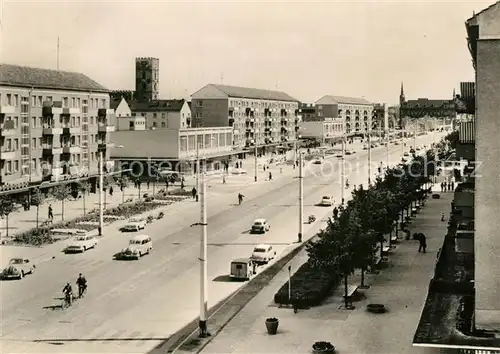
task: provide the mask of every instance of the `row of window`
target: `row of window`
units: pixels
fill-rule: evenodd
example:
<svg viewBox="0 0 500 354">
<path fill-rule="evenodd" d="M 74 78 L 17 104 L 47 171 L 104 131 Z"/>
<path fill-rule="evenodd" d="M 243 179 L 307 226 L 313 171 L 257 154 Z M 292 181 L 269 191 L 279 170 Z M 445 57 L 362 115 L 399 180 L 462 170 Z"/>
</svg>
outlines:
<svg viewBox="0 0 500 354">
<path fill-rule="evenodd" d="M 6 138 L 4 144 L 4 152 L 9 152 L 18 151 L 20 147 L 25 146 L 31 146 L 31 150 L 35 150 L 39 148 L 53 148 L 53 137 L 39 137 L 31 138 L 31 145 L 29 138 L 24 138 L 24 137 L 20 139 L 18 138 Z M 83 143 L 87 143 L 89 139 L 87 137 L 78 135 L 74 135 L 69 138 L 60 137 L 61 146 L 79 146 Z M 99 138 L 98 134 L 90 134 L 88 135 L 91 144 L 97 143 L 101 143 L 105 140 Z M 23 153 L 23 155 L 29 154 L 29 152 Z"/>
<path fill-rule="evenodd" d="M 80 108 L 83 106 L 89 106 L 90 102 L 90 108 L 96 109 L 103 108 L 107 108 L 107 99 L 103 98 L 102 99 L 94 98 L 83 99 L 79 97 L 62 97 L 62 104 L 63 108 Z M 0 105 L 6 104 L 8 106 L 13 106 L 17 107 L 25 104 L 29 104 L 29 100 L 28 96 L 22 96 L 18 94 L 6 93 L 5 96 L 5 100 L 3 101 L 3 97 L 0 92 Z M 53 102 L 54 100 L 52 96 L 31 95 L 31 107 L 35 108 L 43 106 L 43 102 Z"/>
<path fill-rule="evenodd" d="M 293 109 L 298 109 L 298 103 L 290 102 L 286 102 L 266 100 L 237 99 L 230 99 L 229 102 L 229 108 L 238 107 L 261 108 L 272 108 Z M 196 107 L 203 107 L 203 100 L 194 100 Z"/>
<path fill-rule="evenodd" d="M 180 151 L 194 151 L 198 148 L 214 148 L 219 147 L 230 146 L 232 141 L 232 133 L 228 132 L 229 133 L 219 133 L 205 134 L 182 136 L 180 138 Z"/>
<path fill-rule="evenodd" d="M 29 159 L 22 159 L 24 160 L 7 160 L 4 166 L 4 175 L 10 175 L 15 174 L 21 172 L 22 176 L 30 173 Z M 39 173 L 38 168 L 46 169 L 52 169 L 52 162 L 40 159 L 32 159 L 31 164 L 31 173 L 34 174 Z M 76 166 L 81 164 L 85 157 L 80 154 L 71 154 L 69 160 L 65 161 L 70 165 Z M 98 160 L 97 152 L 89 154 L 92 162 L 97 162 Z M 25 162 L 21 165 L 21 161 Z M 63 160 L 62 163 L 66 163 Z"/>
<path fill-rule="evenodd" d="M 98 117 L 83 117 L 83 119 L 80 117 L 59 116 L 59 123 L 61 123 L 61 127 L 79 127 L 86 123 L 92 125 L 101 123 Z M 46 118 L 44 121 L 44 117 L 31 117 L 31 128 L 48 128 L 55 127 L 55 120 L 52 118 Z M 4 129 L 8 129 L 10 125 L 14 129 L 19 129 L 19 117 L 15 116 L 15 117 L 8 116 L 4 118 L 0 118 L 0 124 L 3 124 L 7 122 L 12 122 L 11 124 L 7 123 L 4 127 Z M 27 123 L 26 117 L 22 117 L 22 123 Z"/>
</svg>

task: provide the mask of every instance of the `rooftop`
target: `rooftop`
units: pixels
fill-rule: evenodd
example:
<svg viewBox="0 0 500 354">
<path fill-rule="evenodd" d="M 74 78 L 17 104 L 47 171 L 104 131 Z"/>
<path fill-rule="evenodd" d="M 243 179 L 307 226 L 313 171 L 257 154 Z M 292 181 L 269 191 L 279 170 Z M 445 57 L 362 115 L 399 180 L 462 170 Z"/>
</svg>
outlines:
<svg viewBox="0 0 500 354">
<path fill-rule="evenodd" d="M 342 104 L 363 105 L 372 105 L 372 103 L 367 100 L 363 98 L 357 98 L 353 97 L 341 96 L 325 95 L 315 102 L 315 104 Z"/>
<path fill-rule="evenodd" d="M 228 97 L 239 98 L 258 99 L 279 101 L 298 102 L 298 100 L 283 92 L 279 91 L 268 90 L 262 89 L 233 86 L 216 84 L 209 84 L 196 92 L 209 88 L 213 88 L 223 93 Z M 196 93 L 192 94 L 195 95 Z"/>
<path fill-rule="evenodd" d="M 107 93 L 109 90 L 87 76 L 81 73 L 54 70 L 7 64 L 0 64 L 0 85 L 15 86 L 43 89 L 68 90 L 75 91 L 86 91 Z"/>
<path fill-rule="evenodd" d="M 134 101 L 130 104 L 131 111 L 136 112 L 179 112 L 183 106 L 186 101 L 183 99 L 176 100 L 175 98 L 171 100 L 158 100 L 146 102 Z"/>
<path fill-rule="evenodd" d="M 415 100 L 410 100 L 406 101 L 403 105 L 403 108 L 442 108 L 450 105 L 454 106 L 454 100 L 450 99 L 446 100 L 447 99 L 435 99 L 419 98 Z"/>
</svg>

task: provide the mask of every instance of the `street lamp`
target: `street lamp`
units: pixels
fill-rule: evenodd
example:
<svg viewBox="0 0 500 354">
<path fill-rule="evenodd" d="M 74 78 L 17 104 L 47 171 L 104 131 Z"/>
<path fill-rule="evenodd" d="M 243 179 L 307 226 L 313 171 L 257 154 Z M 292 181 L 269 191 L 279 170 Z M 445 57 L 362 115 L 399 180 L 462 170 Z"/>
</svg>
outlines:
<svg viewBox="0 0 500 354">
<path fill-rule="evenodd" d="M 368 129 L 368 185 L 372 184 L 371 183 L 371 157 L 372 159 L 371 152 L 371 126 L 369 126 Z"/>
<path fill-rule="evenodd" d="M 204 170 L 200 175 L 201 184 L 200 189 L 200 224 L 201 228 L 200 241 L 200 253 L 199 257 L 200 263 L 200 316 L 199 321 L 200 337 L 204 338 L 210 335 L 207 328 L 208 305 L 207 268 L 207 244 L 208 240 L 207 231 L 207 207 L 205 173 L 205 167 Z"/>
<path fill-rule="evenodd" d="M 345 171 L 345 140 L 347 139 L 347 135 L 346 134 L 342 137 L 342 141 L 341 150 L 342 148 L 341 155 L 341 189 L 340 187 L 341 193 L 341 202 L 343 205 L 344 199 Z"/>
<path fill-rule="evenodd" d="M 299 160 L 299 208 L 299 222 L 298 243 L 302 242 L 303 230 L 304 219 L 303 214 L 304 210 L 304 206 L 303 201 L 304 203 L 303 182 L 304 177 L 303 174 L 303 169 L 302 154 L 300 151 L 298 156 Z"/>
</svg>

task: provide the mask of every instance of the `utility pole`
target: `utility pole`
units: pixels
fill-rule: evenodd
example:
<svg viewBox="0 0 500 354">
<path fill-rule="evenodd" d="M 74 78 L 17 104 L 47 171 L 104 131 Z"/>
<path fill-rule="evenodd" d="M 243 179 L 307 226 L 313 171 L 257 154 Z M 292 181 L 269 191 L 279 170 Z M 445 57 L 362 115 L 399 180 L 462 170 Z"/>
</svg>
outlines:
<svg viewBox="0 0 500 354">
<path fill-rule="evenodd" d="M 371 129 L 369 129 L 368 132 L 368 185 L 372 184 L 371 183 Z"/>
<path fill-rule="evenodd" d="M 104 164 L 103 153 L 101 149 L 99 152 L 99 206 L 99 220 L 98 235 L 102 237 L 103 219 L 103 187 L 104 180 L 103 175 L 103 162 Z"/>
<path fill-rule="evenodd" d="M 200 253 L 199 257 L 200 265 L 200 314 L 199 323 L 200 337 L 204 338 L 210 335 L 207 328 L 208 299 L 207 276 L 207 205 L 206 190 L 205 173 L 201 173 L 200 178 L 201 185 L 200 188 L 200 210 L 200 224 L 201 228 L 200 243 Z"/>
<path fill-rule="evenodd" d="M 390 132 L 388 128 L 386 128 L 386 168 L 389 168 L 389 145 L 390 141 L 389 136 Z"/>
<path fill-rule="evenodd" d="M 299 153 L 299 222 L 298 243 L 302 242 L 303 228 L 304 221 L 303 214 L 304 209 L 303 200 L 304 199 L 303 192 L 303 171 L 302 154 Z"/>
<path fill-rule="evenodd" d="M 58 72 L 59 70 L 59 66 L 60 50 L 60 39 L 58 35 L 57 40 L 57 48 L 56 52 L 57 58 L 57 62 L 56 66 Z"/>
<path fill-rule="evenodd" d="M 200 189 L 200 166 L 199 149 L 198 134 L 195 135 L 196 143 L 196 189 L 199 193 Z"/>
<path fill-rule="evenodd" d="M 345 134 L 342 138 L 342 143 L 341 162 L 341 189 L 341 203 L 343 204 L 344 199 L 345 179 L 345 142 L 346 136 Z"/>
<path fill-rule="evenodd" d="M 254 154 L 255 152 L 254 165 L 255 170 L 254 177 L 254 181 L 257 182 L 258 180 L 258 166 L 257 153 L 258 151 L 256 142 L 255 141 L 255 145 Z"/>
</svg>

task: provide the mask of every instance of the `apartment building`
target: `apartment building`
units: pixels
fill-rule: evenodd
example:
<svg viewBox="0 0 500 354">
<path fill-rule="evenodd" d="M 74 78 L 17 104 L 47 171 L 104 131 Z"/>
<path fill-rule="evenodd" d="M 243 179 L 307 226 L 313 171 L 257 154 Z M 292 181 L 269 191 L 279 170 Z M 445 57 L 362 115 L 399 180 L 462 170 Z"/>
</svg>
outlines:
<svg viewBox="0 0 500 354">
<path fill-rule="evenodd" d="M 318 119 L 325 119 L 330 118 L 337 122 L 341 123 L 344 127 L 346 134 L 364 134 L 371 129 L 372 120 L 374 105 L 370 102 L 363 98 L 358 98 L 339 96 L 326 95 L 315 102 Z"/>
<path fill-rule="evenodd" d="M 233 144 L 235 148 L 252 147 L 259 147 L 262 151 L 267 147 L 283 144 L 292 143 L 296 140 L 300 119 L 297 100 L 283 92 L 215 84 L 209 84 L 192 94 L 192 104 L 193 126 L 198 127 L 212 127 L 229 126 L 233 127 L 234 137 Z"/>
<path fill-rule="evenodd" d="M 163 129 L 183 129 L 191 127 L 191 110 L 187 101 L 183 99 L 170 99 L 166 100 L 142 101 L 132 101 L 130 105 L 132 116 L 145 118 L 146 126 L 146 130 Z"/>
<path fill-rule="evenodd" d="M 298 132 L 302 139 L 312 139 L 324 143 L 333 142 L 336 138 L 341 137 L 344 133 L 344 123 L 343 119 L 330 117 L 318 116 L 317 108 L 315 104 L 305 103 L 301 103 L 299 106 L 299 114 L 301 118 L 300 126 Z"/>
<path fill-rule="evenodd" d="M 105 158 L 109 157 L 110 132 L 114 130 L 114 113 L 110 106 L 110 98 L 106 88 L 81 73 L 66 72 L 13 65 L 0 64 L 0 189 L 8 189 L 23 188 L 36 185 L 42 182 L 54 182 L 96 174 L 98 167 L 98 155 L 101 150 Z"/>
<path fill-rule="evenodd" d="M 124 97 L 116 97 L 111 99 L 111 108 L 115 110 L 116 122 L 115 130 L 119 131 L 128 130 L 146 130 L 146 118 L 142 116 L 137 116 L 133 114 L 130 107 L 128 103 Z"/>
</svg>

